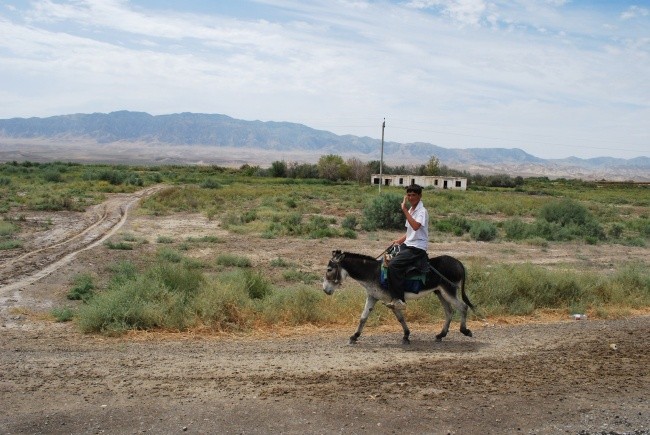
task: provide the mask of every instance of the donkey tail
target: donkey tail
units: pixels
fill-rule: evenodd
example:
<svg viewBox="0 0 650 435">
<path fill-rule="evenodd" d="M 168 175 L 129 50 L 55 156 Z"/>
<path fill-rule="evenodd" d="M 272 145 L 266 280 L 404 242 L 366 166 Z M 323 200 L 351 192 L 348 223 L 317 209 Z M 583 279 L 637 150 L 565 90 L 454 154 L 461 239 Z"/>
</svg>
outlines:
<svg viewBox="0 0 650 435">
<path fill-rule="evenodd" d="M 465 290 L 466 274 L 466 270 L 463 264 L 461 263 L 460 262 L 462 269 L 463 267 L 463 278 L 461 284 L 461 296 L 463 301 L 478 315 L 478 314 L 475 307 L 469 299 L 467 295 Z"/>
</svg>

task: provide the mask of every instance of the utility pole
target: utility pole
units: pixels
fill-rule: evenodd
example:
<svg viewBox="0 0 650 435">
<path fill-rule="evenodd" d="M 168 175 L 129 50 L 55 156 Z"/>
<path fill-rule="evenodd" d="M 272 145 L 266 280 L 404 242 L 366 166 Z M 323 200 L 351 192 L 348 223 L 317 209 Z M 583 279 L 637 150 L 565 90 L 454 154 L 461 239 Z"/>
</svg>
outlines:
<svg viewBox="0 0 650 435">
<path fill-rule="evenodd" d="M 383 183 L 383 161 L 384 141 L 384 132 L 386 123 L 385 122 L 385 117 L 382 124 L 381 149 L 380 168 L 379 194 L 381 194 L 381 187 Z"/>
</svg>

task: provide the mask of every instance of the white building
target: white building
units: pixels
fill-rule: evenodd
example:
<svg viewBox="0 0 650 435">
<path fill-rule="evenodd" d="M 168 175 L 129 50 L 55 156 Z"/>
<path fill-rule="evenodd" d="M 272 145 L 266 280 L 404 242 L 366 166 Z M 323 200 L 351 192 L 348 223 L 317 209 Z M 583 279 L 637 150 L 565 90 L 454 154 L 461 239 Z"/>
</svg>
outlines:
<svg viewBox="0 0 650 435">
<path fill-rule="evenodd" d="M 460 177 L 438 176 L 401 175 L 385 175 L 373 174 L 371 177 L 371 184 L 379 185 L 381 181 L 382 186 L 388 186 L 405 187 L 413 184 L 417 184 L 423 187 L 432 187 L 440 189 L 461 190 L 467 190 L 467 178 Z"/>
</svg>

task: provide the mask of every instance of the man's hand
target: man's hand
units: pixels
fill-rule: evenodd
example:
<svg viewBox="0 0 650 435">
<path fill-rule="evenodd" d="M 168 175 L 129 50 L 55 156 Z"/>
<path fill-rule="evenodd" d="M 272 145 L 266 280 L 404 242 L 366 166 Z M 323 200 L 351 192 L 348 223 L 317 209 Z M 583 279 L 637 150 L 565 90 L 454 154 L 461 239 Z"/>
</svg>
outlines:
<svg viewBox="0 0 650 435">
<path fill-rule="evenodd" d="M 407 200 L 407 196 L 405 195 L 401 204 L 401 207 L 404 212 L 405 208 L 407 211 L 408 209 L 406 206 Z"/>
</svg>

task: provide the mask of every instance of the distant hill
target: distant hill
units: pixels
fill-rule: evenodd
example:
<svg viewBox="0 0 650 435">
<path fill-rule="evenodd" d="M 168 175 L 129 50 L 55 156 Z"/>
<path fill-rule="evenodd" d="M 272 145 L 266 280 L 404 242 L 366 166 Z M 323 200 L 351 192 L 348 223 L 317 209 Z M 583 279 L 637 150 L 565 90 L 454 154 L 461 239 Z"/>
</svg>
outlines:
<svg viewBox="0 0 650 435">
<path fill-rule="evenodd" d="M 268 164 L 278 159 L 314 162 L 323 154 L 337 154 L 347 158 L 353 156 L 365 161 L 379 160 L 380 139 L 347 135 L 340 136 L 327 131 L 317 130 L 301 124 L 286 122 L 243 121 L 219 114 L 184 113 L 154 116 L 141 112 L 119 111 L 106 114 L 100 113 L 63 115 L 44 118 L 17 118 L 0 120 L 0 160 L 30 159 L 47 160 L 46 152 L 52 154 L 49 159 L 78 160 L 117 161 L 152 162 L 204 163 L 217 162 Z M 491 148 L 449 149 L 426 143 L 408 143 L 386 142 L 384 146 L 384 160 L 390 164 L 409 164 L 426 162 L 433 154 L 445 165 L 470 171 L 589 178 L 626 179 L 650 181 L 650 158 L 619 159 L 608 157 L 589 159 L 569 158 L 565 159 L 545 160 L 529 154 L 520 149 Z"/>
</svg>

